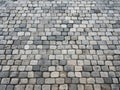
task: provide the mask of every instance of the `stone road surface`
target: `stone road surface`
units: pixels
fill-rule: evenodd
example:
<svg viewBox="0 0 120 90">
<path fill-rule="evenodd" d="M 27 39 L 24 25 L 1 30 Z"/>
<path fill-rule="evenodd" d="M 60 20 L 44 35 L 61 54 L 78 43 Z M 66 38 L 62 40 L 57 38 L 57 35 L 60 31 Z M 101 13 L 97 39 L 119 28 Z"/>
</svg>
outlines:
<svg viewBox="0 0 120 90">
<path fill-rule="evenodd" d="M 0 90 L 120 90 L 120 0 L 0 0 Z"/>
</svg>

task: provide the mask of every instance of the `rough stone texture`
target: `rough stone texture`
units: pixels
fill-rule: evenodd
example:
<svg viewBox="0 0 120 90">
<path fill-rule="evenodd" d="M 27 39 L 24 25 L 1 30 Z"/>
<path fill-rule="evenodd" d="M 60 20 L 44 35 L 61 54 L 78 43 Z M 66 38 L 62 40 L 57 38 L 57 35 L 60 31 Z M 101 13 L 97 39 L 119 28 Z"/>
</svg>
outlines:
<svg viewBox="0 0 120 90">
<path fill-rule="evenodd" d="M 120 88 L 120 26 L 120 0 L 0 0 L 0 90 L 119 90 Z"/>
</svg>

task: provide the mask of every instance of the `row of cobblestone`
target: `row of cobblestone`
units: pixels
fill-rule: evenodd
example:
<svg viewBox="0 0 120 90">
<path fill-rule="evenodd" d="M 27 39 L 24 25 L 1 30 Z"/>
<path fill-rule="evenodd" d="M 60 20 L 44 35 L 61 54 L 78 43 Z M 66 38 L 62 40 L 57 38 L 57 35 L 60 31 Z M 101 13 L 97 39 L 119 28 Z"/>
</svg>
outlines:
<svg viewBox="0 0 120 90">
<path fill-rule="evenodd" d="M 64 85 L 25 85 L 27 86 L 23 85 L 14 85 L 16 86 L 10 85 L 0 85 L 0 89 L 3 90 L 15 90 L 13 89 L 18 90 L 75 90 L 73 89 L 78 90 L 111 90 L 111 89 L 115 90 L 119 90 L 119 88 L 116 84 L 112 84 L 111 86 L 107 84 L 103 84 L 101 85 L 97 84 L 93 85 L 89 84 L 84 85 L 80 84 L 68 84 L 70 85 L 66 84 L 62 84 Z"/>
</svg>

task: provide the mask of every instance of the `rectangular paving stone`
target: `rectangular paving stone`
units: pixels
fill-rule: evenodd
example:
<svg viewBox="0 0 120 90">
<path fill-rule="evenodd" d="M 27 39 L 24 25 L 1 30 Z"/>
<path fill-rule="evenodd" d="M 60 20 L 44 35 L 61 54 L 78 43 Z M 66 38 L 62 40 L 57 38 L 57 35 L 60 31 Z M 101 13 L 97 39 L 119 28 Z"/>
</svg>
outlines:
<svg viewBox="0 0 120 90">
<path fill-rule="evenodd" d="M 84 66 L 83 65 L 83 70 L 86 71 L 92 71 L 92 66 L 86 66 L 88 65 Z"/>
<path fill-rule="evenodd" d="M 9 76 L 9 72 L 0 72 L 0 76 L 1 78 L 6 77 L 7 77 Z"/>
<path fill-rule="evenodd" d="M 42 90 L 41 87 L 41 85 L 35 85 L 34 88 L 34 90 Z"/>
<path fill-rule="evenodd" d="M 7 85 L 6 90 L 13 90 L 14 88 L 14 86 L 12 85 Z"/>
<path fill-rule="evenodd" d="M 6 89 L 6 85 L 0 85 L 0 90 L 5 90 Z"/>
<path fill-rule="evenodd" d="M 42 85 L 42 90 L 50 90 L 50 87 L 52 86 L 48 85 Z"/>
<path fill-rule="evenodd" d="M 25 85 L 15 85 L 15 90 L 25 90 Z"/>
<path fill-rule="evenodd" d="M 23 78 L 27 77 L 27 74 L 29 73 L 25 72 L 20 72 L 19 75 L 19 77 Z"/>
<path fill-rule="evenodd" d="M 40 84 L 44 84 L 45 81 L 44 78 L 38 78 L 37 81 L 38 86 Z"/>
<path fill-rule="evenodd" d="M 53 78 L 46 78 L 45 81 L 46 84 L 54 84 L 55 83 L 55 79 Z"/>
<path fill-rule="evenodd" d="M 70 84 L 69 86 L 69 90 L 74 90 L 72 89 L 77 90 L 77 85 L 73 84 Z"/>
</svg>

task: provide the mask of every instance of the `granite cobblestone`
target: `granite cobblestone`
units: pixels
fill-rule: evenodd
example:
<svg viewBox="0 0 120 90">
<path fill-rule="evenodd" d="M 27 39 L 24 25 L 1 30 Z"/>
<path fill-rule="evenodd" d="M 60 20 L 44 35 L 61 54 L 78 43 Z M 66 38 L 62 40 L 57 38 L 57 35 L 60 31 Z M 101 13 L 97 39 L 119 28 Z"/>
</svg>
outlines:
<svg viewBox="0 0 120 90">
<path fill-rule="evenodd" d="M 120 29 L 120 0 L 0 0 L 0 90 L 119 90 L 120 88 Z"/>
</svg>

